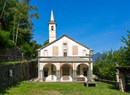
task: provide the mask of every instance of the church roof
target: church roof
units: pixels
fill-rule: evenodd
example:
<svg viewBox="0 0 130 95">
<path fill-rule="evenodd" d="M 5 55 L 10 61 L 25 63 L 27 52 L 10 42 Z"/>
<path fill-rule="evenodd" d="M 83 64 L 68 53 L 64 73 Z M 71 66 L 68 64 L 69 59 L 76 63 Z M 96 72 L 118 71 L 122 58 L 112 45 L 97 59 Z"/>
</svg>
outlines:
<svg viewBox="0 0 130 95">
<path fill-rule="evenodd" d="M 59 38 L 48 44 L 44 46 L 43 46 L 39 49 L 37 50 L 40 50 L 56 42 L 64 37 L 66 37 L 77 43 L 86 48 L 90 50 L 93 50 L 87 46 L 86 46 L 79 42 L 70 37 L 66 35 L 64 35 Z"/>
</svg>

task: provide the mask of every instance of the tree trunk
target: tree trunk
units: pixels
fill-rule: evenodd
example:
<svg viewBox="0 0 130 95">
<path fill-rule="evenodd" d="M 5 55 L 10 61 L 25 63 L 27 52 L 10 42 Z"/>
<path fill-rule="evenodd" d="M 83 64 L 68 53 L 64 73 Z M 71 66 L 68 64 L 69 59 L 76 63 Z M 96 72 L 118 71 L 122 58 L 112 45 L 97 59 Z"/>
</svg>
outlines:
<svg viewBox="0 0 130 95">
<path fill-rule="evenodd" d="M 6 2 L 8 0 L 5 0 L 2 10 L 0 17 L 1 18 L 2 18 L 4 10 L 5 10 Z"/>
<path fill-rule="evenodd" d="M 18 24 L 17 31 L 16 32 L 16 36 L 15 45 L 17 45 L 17 41 L 18 35 L 19 23 Z"/>
<path fill-rule="evenodd" d="M 14 21 L 13 32 L 13 41 L 15 44 L 15 19 Z"/>
</svg>

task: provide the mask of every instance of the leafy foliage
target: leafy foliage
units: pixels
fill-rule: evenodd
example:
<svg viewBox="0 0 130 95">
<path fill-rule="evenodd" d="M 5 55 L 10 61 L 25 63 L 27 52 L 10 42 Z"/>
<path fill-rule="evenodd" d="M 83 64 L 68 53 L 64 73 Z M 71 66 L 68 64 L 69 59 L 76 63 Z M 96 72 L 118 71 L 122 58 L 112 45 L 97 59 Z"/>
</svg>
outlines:
<svg viewBox="0 0 130 95">
<path fill-rule="evenodd" d="M 130 31 L 126 31 L 128 32 L 127 37 L 127 38 L 122 37 L 122 41 L 127 45 L 124 47 L 125 51 L 125 56 L 126 60 L 125 58 L 126 62 L 126 65 L 130 65 Z"/>
<path fill-rule="evenodd" d="M 25 56 L 32 58 L 36 58 L 37 56 L 37 49 L 41 47 L 41 45 L 37 44 L 35 40 L 31 41 L 30 43 L 26 43 L 23 45 L 21 47 Z"/>
<path fill-rule="evenodd" d="M 45 46 L 49 44 L 49 39 L 47 40 L 43 43 L 43 46 Z"/>
<path fill-rule="evenodd" d="M 123 36 L 122 41 L 127 45 L 124 47 L 120 47 L 120 49 L 115 51 L 111 50 L 107 52 L 106 52 L 99 56 L 97 60 L 95 61 L 94 68 L 94 74 L 98 75 L 99 78 L 110 80 L 115 80 L 115 75 L 116 71 L 115 70 L 115 66 L 130 66 L 130 32 L 128 32 L 128 38 L 124 38 Z"/>
<path fill-rule="evenodd" d="M 0 0 L 0 32 L 0 43 L 1 43 L 0 47 L 3 48 L 9 48 L 13 46 L 21 47 L 23 52 L 27 55 L 31 57 L 37 56 L 36 55 L 36 48 L 40 47 L 39 46 L 39 45 L 35 43 L 36 41 L 33 42 L 31 41 L 33 33 L 33 26 L 32 17 L 38 18 L 37 10 L 38 10 L 36 6 L 33 6 L 29 4 L 30 0 Z M 32 46 L 35 46 L 33 49 Z"/>
<path fill-rule="evenodd" d="M 115 52 L 111 50 L 112 51 L 106 52 L 101 55 L 100 56 L 95 62 L 94 67 L 94 72 L 97 76 L 98 74 L 98 77 L 103 79 L 114 80 L 115 78 L 115 64 L 114 59 L 115 61 L 114 56 L 112 56 Z"/>
<path fill-rule="evenodd" d="M 8 32 L 3 31 L 5 30 L 0 30 L 0 48 L 13 47 L 14 46 L 13 41 L 9 39 L 10 33 Z"/>
</svg>

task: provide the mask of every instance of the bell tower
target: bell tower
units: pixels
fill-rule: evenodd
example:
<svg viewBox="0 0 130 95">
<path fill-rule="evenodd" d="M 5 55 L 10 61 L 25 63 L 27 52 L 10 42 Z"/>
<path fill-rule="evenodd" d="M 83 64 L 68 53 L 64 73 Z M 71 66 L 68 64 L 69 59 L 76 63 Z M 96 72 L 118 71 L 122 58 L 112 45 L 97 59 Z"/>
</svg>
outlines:
<svg viewBox="0 0 130 95">
<path fill-rule="evenodd" d="M 51 10 L 51 15 L 50 20 L 48 26 L 49 24 L 49 43 L 54 42 L 52 41 L 56 40 L 56 22 L 54 20 L 53 10 Z"/>
</svg>

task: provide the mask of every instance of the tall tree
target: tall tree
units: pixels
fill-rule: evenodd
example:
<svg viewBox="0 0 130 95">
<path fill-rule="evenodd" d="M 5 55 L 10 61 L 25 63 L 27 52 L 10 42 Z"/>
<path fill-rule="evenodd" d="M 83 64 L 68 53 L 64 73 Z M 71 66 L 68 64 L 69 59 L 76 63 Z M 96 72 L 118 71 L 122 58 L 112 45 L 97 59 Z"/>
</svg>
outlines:
<svg viewBox="0 0 130 95">
<path fill-rule="evenodd" d="M 36 6 L 34 6 L 30 5 L 30 0 L 0 0 L 0 32 L 0 48 L 8 48 L 12 46 L 17 46 L 21 48 L 24 53 L 29 55 L 31 57 L 36 57 L 36 51 L 39 46 L 35 41 L 31 41 L 33 33 L 33 26 L 32 17 L 38 18 L 39 17 L 37 11 L 38 10 Z M 33 46 L 35 48 L 30 48 Z"/>
<path fill-rule="evenodd" d="M 0 27 L 1 25 L 2 29 L 7 30 L 5 31 L 10 32 L 10 39 L 13 40 L 14 43 L 18 46 L 20 46 L 26 42 L 30 42 L 31 38 L 32 38 L 33 30 L 33 23 L 31 19 L 33 17 L 39 18 L 38 17 L 38 15 L 36 11 L 37 11 L 37 7 L 35 6 L 30 5 L 30 0 L 1 0 L 0 3 L 0 4 L 2 7 L 1 9 L 0 7 L 1 16 L 0 23 Z M 6 29 L 5 29 L 2 27 L 6 27 Z M 32 11 L 33 9 L 33 13 Z"/>
<path fill-rule="evenodd" d="M 123 37 L 122 36 L 122 41 L 127 45 L 123 48 L 125 49 L 126 60 L 126 64 L 124 65 L 129 65 L 130 67 L 130 31 L 127 31 L 128 35 L 127 33 L 127 38 Z"/>
</svg>

